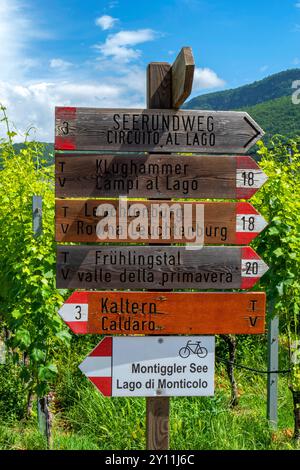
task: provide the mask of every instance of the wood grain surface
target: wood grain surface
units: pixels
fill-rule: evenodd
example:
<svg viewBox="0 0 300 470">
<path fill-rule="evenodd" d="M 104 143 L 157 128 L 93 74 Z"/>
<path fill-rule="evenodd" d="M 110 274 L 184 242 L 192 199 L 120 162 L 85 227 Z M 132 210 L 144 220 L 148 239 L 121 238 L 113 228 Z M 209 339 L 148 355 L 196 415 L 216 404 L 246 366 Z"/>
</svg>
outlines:
<svg viewBox="0 0 300 470">
<path fill-rule="evenodd" d="M 178 109 L 185 101 L 191 93 L 192 89 L 195 66 L 192 50 L 190 47 L 183 47 L 177 57 L 172 66 L 171 73 L 172 71 L 172 108 Z"/>
<path fill-rule="evenodd" d="M 184 334 L 188 335 L 201 334 L 253 334 L 264 333 L 265 319 L 266 295 L 262 292 L 232 293 L 205 293 L 167 292 L 163 293 L 153 292 L 97 292 L 88 291 L 73 293 L 58 313 L 75 334 L 100 334 L 161 335 Z M 84 319 L 79 313 L 86 312 Z"/>
<path fill-rule="evenodd" d="M 67 108 L 57 107 L 56 111 L 55 136 L 55 150 L 91 150 L 114 151 L 183 152 L 208 153 L 214 154 L 227 153 L 245 153 L 265 134 L 262 130 L 247 113 L 234 111 L 202 111 L 188 110 L 184 111 L 159 109 L 112 109 L 90 108 Z"/>
<path fill-rule="evenodd" d="M 213 202 L 181 202 L 157 200 L 146 201 L 124 200 L 78 200 L 67 199 L 63 200 L 56 200 L 56 242 L 108 242 L 112 243 L 121 242 L 147 242 L 153 244 L 188 243 L 195 242 L 207 244 L 231 245 L 236 244 L 246 244 L 256 237 L 261 230 L 256 224 L 261 218 L 251 204 L 247 203 Z M 239 219 L 243 219 L 243 223 L 238 226 L 237 221 L 238 214 L 243 214 L 244 216 L 239 215 Z M 254 223 L 249 224 L 249 220 Z"/>
<path fill-rule="evenodd" d="M 160 289 L 164 290 L 173 289 L 231 289 L 243 287 L 242 268 L 242 247 L 206 247 L 195 249 L 173 246 L 109 246 L 87 246 L 83 245 L 77 246 L 62 245 L 57 247 L 57 288 L 82 289 L 86 288 L 103 290 L 108 289 Z"/>
<path fill-rule="evenodd" d="M 119 196 L 159 198 L 201 198 L 246 199 L 252 197 L 265 181 L 266 177 L 255 161 L 248 156 L 202 156 L 198 155 L 188 156 L 154 154 L 148 155 L 144 153 L 119 155 L 63 154 L 56 153 L 55 162 L 55 181 L 56 197 L 119 197 Z"/>
<path fill-rule="evenodd" d="M 146 397 L 146 446 L 147 450 L 164 450 L 169 449 L 169 427 L 170 399 L 167 397 Z M 170 64 L 166 63 L 150 63 L 147 68 L 147 92 L 146 96 L 148 108 L 159 108 L 168 109 L 172 103 L 172 70 Z"/>
</svg>

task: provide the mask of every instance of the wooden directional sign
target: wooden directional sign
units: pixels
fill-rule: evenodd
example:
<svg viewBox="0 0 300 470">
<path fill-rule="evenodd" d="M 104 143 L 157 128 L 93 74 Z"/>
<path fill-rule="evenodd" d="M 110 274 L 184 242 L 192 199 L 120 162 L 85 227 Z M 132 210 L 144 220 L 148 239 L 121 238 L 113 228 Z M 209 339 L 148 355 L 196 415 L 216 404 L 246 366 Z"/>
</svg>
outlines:
<svg viewBox="0 0 300 470">
<path fill-rule="evenodd" d="M 154 335 L 161 334 L 165 335 L 178 334 L 253 334 L 264 333 L 266 294 L 261 292 L 234 293 L 174 292 L 170 293 L 144 292 L 107 292 L 79 291 L 73 293 L 67 300 L 58 313 L 75 334 L 137 334 Z"/>
<path fill-rule="evenodd" d="M 121 397 L 130 396 L 210 396 L 214 394 L 214 352 L 215 340 L 213 336 L 192 336 L 186 337 L 178 336 L 174 337 L 105 337 L 79 366 L 80 369 L 104 396 L 117 396 Z"/>
<path fill-rule="evenodd" d="M 201 198 L 250 199 L 268 178 L 251 157 L 247 156 L 213 156 L 215 157 L 195 155 L 191 156 L 142 154 L 130 155 L 117 155 L 63 154 L 56 153 L 56 197 L 115 197 L 119 196 L 169 198 Z"/>
<path fill-rule="evenodd" d="M 56 241 L 63 242 L 149 242 L 153 244 L 174 243 L 204 242 L 206 244 L 248 244 L 265 228 L 267 224 L 264 218 L 249 203 L 191 202 L 112 200 L 56 200 Z"/>
<path fill-rule="evenodd" d="M 227 111 L 202 111 L 190 110 L 184 111 L 157 109 L 101 109 L 95 108 L 57 107 L 56 112 L 55 150 L 95 150 L 133 152 L 137 151 L 160 152 L 189 152 L 219 154 L 224 153 L 245 153 L 264 135 L 263 131 L 253 119 L 245 112 Z"/>
<path fill-rule="evenodd" d="M 160 246 L 116 246 L 112 247 L 103 245 L 99 246 L 57 246 L 57 288 L 103 289 L 159 289 L 163 290 L 174 289 L 216 289 L 251 288 L 267 270 L 267 266 L 251 247 L 222 247 Z"/>
</svg>

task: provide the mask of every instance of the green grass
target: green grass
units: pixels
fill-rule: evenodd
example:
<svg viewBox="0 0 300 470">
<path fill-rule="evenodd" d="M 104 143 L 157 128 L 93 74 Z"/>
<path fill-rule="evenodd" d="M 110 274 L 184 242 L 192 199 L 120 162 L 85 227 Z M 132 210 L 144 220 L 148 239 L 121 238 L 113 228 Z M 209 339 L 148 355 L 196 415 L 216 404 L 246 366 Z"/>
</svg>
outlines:
<svg viewBox="0 0 300 470">
<path fill-rule="evenodd" d="M 269 428 L 266 418 L 266 395 L 265 380 L 260 377 L 250 381 L 245 377 L 238 377 L 243 374 L 237 373 L 240 393 L 240 404 L 233 409 L 229 408 L 230 391 L 223 371 L 216 384 L 216 392 L 214 397 L 192 398 L 181 397 L 171 399 L 170 431 L 170 448 L 178 450 L 265 450 L 294 449 L 292 438 L 293 422 L 291 397 L 287 387 L 286 379 L 280 379 L 279 384 L 279 430 L 273 431 Z M 127 399 L 123 398 L 108 399 L 101 397 L 92 385 L 83 379 L 82 383 L 73 382 L 72 397 L 78 393 L 78 400 L 74 400 L 72 406 L 67 410 L 56 411 L 53 429 L 53 449 L 78 450 L 122 450 L 145 449 L 145 400 L 138 398 Z M 45 441 L 37 429 L 35 419 L 27 423 L 23 422 L 8 425 L 0 424 L 0 449 L 27 449 L 34 450 L 46 448 Z"/>
<path fill-rule="evenodd" d="M 232 410 L 229 405 L 230 397 L 230 388 L 224 365 L 218 364 L 216 368 L 216 388 L 214 397 L 183 397 L 171 398 L 170 427 L 170 449 L 179 450 L 273 450 L 293 449 L 293 410 L 291 393 L 288 388 L 288 379 L 286 375 L 280 375 L 278 403 L 279 424 L 277 432 L 270 429 L 266 417 L 266 376 L 239 369 L 235 371 L 239 392 L 239 405 Z M 77 356 L 71 353 L 62 360 L 59 379 L 55 392 L 52 448 L 63 450 L 123 450 L 145 449 L 145 398 L 103 398 L 93 385 L 82 375 L 77 366 L 91 346 L 86 340 L 77 344 Z M 36 425 L 36 411 L 28 422 L 13 418 L 9 420 L 0 414 L 0 449 L 43 449 L 47 446 Z M 265 369 L 265 342 L 264 338 L 239 337 L 237 362 L 260 369 Z M 216 355 L 225 356 L 224 344 L 219 340 Z M 280 359 L 280 368 L 286 368 L 283 346 Z"/>
</svg>

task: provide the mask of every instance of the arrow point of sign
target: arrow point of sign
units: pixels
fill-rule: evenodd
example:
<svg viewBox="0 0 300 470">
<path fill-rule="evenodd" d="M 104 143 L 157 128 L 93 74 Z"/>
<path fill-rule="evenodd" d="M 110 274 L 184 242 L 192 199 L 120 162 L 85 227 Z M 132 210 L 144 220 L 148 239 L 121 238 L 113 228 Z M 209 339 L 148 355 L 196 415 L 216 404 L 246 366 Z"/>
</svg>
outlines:
<svg viewBox="0 0 300 470">
<path fill-rule="evenodd" d="M 242 247 L 241 250 L 241 275 L 242 277 L 241 288 L 244 289 L 252 288 L 269 269 L 269 267 L 251 247 Z"/>
<path fill-rule="evenodd" d="M 59 309 L 58 313 L 64 322 L 66 323 L 73 333 L 78 334 L 88 334 L 88 298 L 89 292 L 74 292 L 65 302 L 63 306 Z"/>
<path fill-rule="evenodd" d="M 261 127 L 252 119 L 248 113 L 245 113 L 244 119 L 247 124 L 251 127 L 254 132 L 251 138 L 244 144 L 245 151 L 247 151 L 259 140 L 263 137 L 265 133 Z"/>
<path fill-rule="evenodd" d="M 255 161 L 249 156 L 238 156 L 237 159 L 236 182 L 236 199 L 250 199 L 264 184 L 268 180 L 268 176 L 262 171 L 256 161 Z M 250 181 L 248 179 L 251 175 L 251 187 L 249 184 Z"/>
<path fill-rule="evenodd" d="M 268 224 L 264 218 L 250 203 L 244 202 L 237 203 L 236 218 L 236 244 L 248 244 L 260 234 L 265 228 Z"/>
<path fill-rule="evenodd" d="M 113 337 L 105 337 L 94 349 L 83 361 L 79 366 L 79 368 L 84 375 L 89 379 L 104 396 L 112 396 L 112 349 Z"/>
</svg>

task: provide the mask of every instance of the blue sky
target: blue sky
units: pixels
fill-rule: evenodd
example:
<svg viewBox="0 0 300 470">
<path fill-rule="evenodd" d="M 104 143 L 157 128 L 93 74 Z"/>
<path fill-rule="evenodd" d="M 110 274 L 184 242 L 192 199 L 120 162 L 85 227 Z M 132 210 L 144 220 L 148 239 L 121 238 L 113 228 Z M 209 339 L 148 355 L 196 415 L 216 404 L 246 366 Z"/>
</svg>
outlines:
<svg viewBox="0 0 300 470">
<path fill-rule="evenodd" d="M 193 95 L 240 86 L 279 71 L 300 66 L 300 0 L 154 0 L 148 1 L 138 0 L 0 0 L 0 101 L 7 106 L 9 115 L 16 128 L 21 131 L 32 125 L 36 127 L 35 137 L 41 140 L 53 141 L 53 110 L 55 105 L 110 107 L 145 107 L 145 67 L 149 61 L 167 61 L 172 63 L 182 46 L 192 46 L 197 68 L 194 83 Z"/>
</svg>

